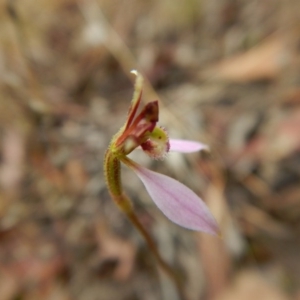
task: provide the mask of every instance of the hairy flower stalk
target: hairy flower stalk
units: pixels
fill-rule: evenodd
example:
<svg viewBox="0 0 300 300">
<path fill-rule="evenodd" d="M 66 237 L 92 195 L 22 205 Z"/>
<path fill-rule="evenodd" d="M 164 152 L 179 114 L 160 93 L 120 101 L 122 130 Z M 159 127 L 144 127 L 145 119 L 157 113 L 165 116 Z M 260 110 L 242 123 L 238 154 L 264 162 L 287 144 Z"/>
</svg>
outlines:
<svg viewBox="0 0 300 300">
<path fill-rule="evenodd" d="M 206 205 L 194 192 L 187 187 L 176 180 L 164 175 L 154 172 L 143 167 L 130 159 L 127 155 L 137 148 L 141 148 L 149 157 L 156 159 L 163 159 L 169 151 L 177 151 L 186 153 L 198 151 L 209 148 L 205 145 L 195 141 L 175 140 L 169 139 L 166 131 L 164 128 L 157 126 L 159 110 L 158 101 L 153 101 L 146 104 L 137 115 L 137 111 L 141 101 L 143 77 L 135 71 L 133 72 L 136 76 L 135 90 L 126 121 L 117 134 L 115 134 L 105 155 L 104 164 L 104 170 L 106 181 L 111 197 L 119 207 L 127 216 L 144 237 L 149 247 L 161 266 L 171 277 L 175 282 L 180 294 L 184 298 L 181 284 L 177 277 L 169 266 L 162 259 L 152 238 L 144 228 L 137 218 L 130 200 L 123 191 L 121 181 L 121 162 L 134 171 L 141 180 L 146 188 L 149 194 L 159 209 L 173 222 L 183 227 L 193 230 L 203 231 L 210 234 L 219 234 L 218 226 Z"/>
</svg>

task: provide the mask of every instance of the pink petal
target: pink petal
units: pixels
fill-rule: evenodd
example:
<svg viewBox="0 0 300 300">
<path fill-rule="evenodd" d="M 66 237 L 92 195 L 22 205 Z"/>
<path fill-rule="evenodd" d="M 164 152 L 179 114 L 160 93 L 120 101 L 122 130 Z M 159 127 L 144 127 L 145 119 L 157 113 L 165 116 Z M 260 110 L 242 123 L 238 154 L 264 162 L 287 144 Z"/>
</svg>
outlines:
<svg viewBox="0 0 300 300">
<path fill-rule="evenodd" d="M 182 152 L 183 153 L 195 152 L 203 150 L 209 150 L 209 149 L 208 145 L 204 144 L 194 141 L 183 140 L 175 139 L 170 139 L 170 151 Z"/>
<path fill-rule="evenodd" d="M 202 231 L 211 234 L 218 234 L 219 230 L 216 222 L 205 203 L 190 189 L 176 180 L 164 175 L 152 171 L 145 168 L 126 158 L 123 162 L 133 170 L 142 181 L 151 197 L 160 210 L 172 221 L 177 224 L 188 229 Z"/>
</svg>

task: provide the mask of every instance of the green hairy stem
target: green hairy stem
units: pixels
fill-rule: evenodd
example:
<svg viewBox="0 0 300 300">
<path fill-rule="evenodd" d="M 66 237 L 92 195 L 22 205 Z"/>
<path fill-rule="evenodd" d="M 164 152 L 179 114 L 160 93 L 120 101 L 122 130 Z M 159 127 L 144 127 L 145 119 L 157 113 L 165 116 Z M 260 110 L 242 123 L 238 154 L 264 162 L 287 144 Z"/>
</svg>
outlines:
<svg viewBox="0 0 300 300">
<path fill-rule="evenodd" d="M 119 208 L 126 214 L 128 218 L 140 233 L 142 235 L 148 246 L 148 247 L 156 259 L 159 265 L 162 269 L 171 279 L 174 283 L 182 300 L 186 300 L 187 299 L 184 295 L 182 283 L 179 278 L 168 264 L 164 261 L 159 252 L 154 241 L 142 224 L 135 213 L 132 204 L 130 200 L 124 193 L 122 188 L 121 177 L 121 171 L 120 158 L 126 161 L 127 157 L 123 155 L 118 156 L 110 150 L 112 149 L 110 147 L 105 154 L 104 163 L 104 172 L 107 186 L 111 197 Z"/>
</svg>

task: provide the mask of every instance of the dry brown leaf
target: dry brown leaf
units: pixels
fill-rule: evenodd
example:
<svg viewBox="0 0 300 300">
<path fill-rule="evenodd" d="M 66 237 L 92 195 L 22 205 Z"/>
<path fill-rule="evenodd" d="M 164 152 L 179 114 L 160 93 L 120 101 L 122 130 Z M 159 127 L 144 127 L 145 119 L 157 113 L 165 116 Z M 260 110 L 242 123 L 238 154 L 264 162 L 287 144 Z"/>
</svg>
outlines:
<svg viewBox="0 0 300 300">
<path fill-rule="evenodd" d="M 9 191 L 16 191 L 19 187 L 19 185 L 22 179 L 25 155 L 25 143 L 24 138 L 20 132 L 16 130 L 8 127 L 5 131 L 2 147 L 2 154 L 3 162 L 1 166 L 0 173 L 0 181 L 3 188 Z"/>
<path fill-rule="evenodd" d="M 281 121 L 276 124 L 270 133 L 270 140 L 269 144 L 265 149 L 263 158 L 268 160 L 270 157 L 270 153 L 272 153 L 272 160 L 279 160 L 295 152 L 300 150 L 300 136 L 299 132 L 300 124 L 300 109 L 296 109 L 289 114 Z"/>
<path fill-rule="evenodd" d="M 265 126 L 264 130 L 259 133 L 247 143 L 239 150 L 235 152 L 231 151 L 230 165 L 235 167 L 234 168 L 242 173 L 247 174 L 257 162 L 276 162 L 300 150 L 300 137 L 299 133 L 300 123 L 300 109 L 296 109 L 282 118 L 274 118 Z"/>
<path fill-rule="evenodd" d="M 227 248 L 223 239 L 215 236 L 211 236 L 202 233 L 198 235 L 198 246 L 201 254 L 201 258 L 203 262 L 204 270 L 207 280 L 207 286 L 209 298 L 212 298 L 221 293 L 226 286 L 229 278 L 228 276 L 230 271 L 231 265 L 228 248 Z M 215 185 L 210 185 L 207 190 L 204 197 L 206 200 L 208 205 L 214 214 L 224 236 L 228 228 L 226 226 L 229 218 L 223 194 L 223 188 L 221 188 L 222 182 L 215 182 Z"/>
<path fill-rule="evenodd" d="M 291 233 L 288 228 L 283 225 L 283 224 L 279 222 L 274 219 L 261 209 L 255 207 L 248 204 L 249 205 L 244 205 L 240 212 L 240 217 L 247 222 L 247 227 L 248 233 L 254 234 L 258 230 L 266 233 L 278 239 L 287 238 L 291 237 Z"/>
<path fill-rule="evenodd" d="M 35 150 L 31 157 L 32 163 L 35 169 L 39 172 L 42 177 L 47 179 L 50 183 L 58 189 L 60 190 L 64 190 L 66 185 L 66 178 L 64 173 L 58 168 L 54 165 L 52 163 L 46 155 L 38 149 L 33 149 Z"/>
<path fill-rule="evenodd" d="M 132 273 L 134 266 L 134 262 L 137 250 L 135 245 L 131 242 L 114 235 L 103 223 L 99 222 L 95 224 L 95 228 L 97 236 L 97 241 L 99 245 L 99 255 L 101 260 L 117 260 L 118 263 L 113 275 L 118 280 L 123 281 L 127 279 Z"/>
<path fill-rule="evenodd" d="M 275 286 L 266 281 L 265 277 L 258 273 L 253 271 L 245 271 L 242 273 L 238 274 L 237 278 L 227 290 L 221 295 L 214 300 L 251 300 L 255 299 L 272 300 L 285 300 L 290 299 L 286 296 Z"/>
<path fill-rule="evenodd" d="M 69 186 L 71 191 L 77 192 L 81 192 L 84 188 L 87 182 L 88 178 L 87 174 L 83 166 L 81 161 L 75 159 L 71 159 L 66 163 L 65 170 L 67 177 Z"/>
<path fill-rule="evenodd" d="M 290 54 L 284 38 L 279 35 L 267 39 L 260 44 L 244 53 L 231 57 L 204 71 L 204 76 L 209 77 L 237 82 L 246 82 L 260 80 L 272 80 L 278 76 L 282 68 L 290 62 Z"/>
<path fill-rule="evenodd" d="M 8 272 L 4 270 L 3 271 L 1 266 L 0 275 L 0 283 L 1 299 L 4 300 L 8 300 L 15 299 L 20 287 L 20 282 L 12 275 Z"/>
<path fill-rule="evenodd" d="M 58 256 L 53 257 L 48 259 L 44 259 L 31 256 L 33 257 L 27 257 L 23 260 L 12 264 L 8 266 L 8 270 L 17 278 L 21 279 L 21 282 L 30 284 L 35 283 L 40 284 L 44 282 L 53 280 L 61 270 L 63 263 L 62 258 Z"/>
</svg>

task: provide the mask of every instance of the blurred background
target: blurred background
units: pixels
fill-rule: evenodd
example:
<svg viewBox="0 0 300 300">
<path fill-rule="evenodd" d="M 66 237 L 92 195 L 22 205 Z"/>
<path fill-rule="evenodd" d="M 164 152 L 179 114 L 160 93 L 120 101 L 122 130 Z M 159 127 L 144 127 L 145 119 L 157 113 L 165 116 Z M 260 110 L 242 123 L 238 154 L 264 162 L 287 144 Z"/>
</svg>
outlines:
<svg viewBox="0 0 300 300">
<path fill-rule="evenodd" d="M 296 0 L 156 0 L 152 1 L 124 0 L 1 0 L 0 5 L 0 296 L 1 300 L 66 299 L 91 300 L 128 300 L 179 299 L 171 282 L 162 274 L 143 240 L 110 199 L 103 178 L 103 156 L 111 137 L 124 122 L 133 91 L 134 76 L 129 71 L 137 68 L 146 78 L 143 102 L 160 99 L 160 124 L 167 129 L 171 137 L 199 140 L 210 145 L 211 152 L 185 155 L 172 153 L 163 161 L 149 161 L 142 152 L 134 153 L 133 158 L 145 166 L 178 179 L 191 188 L 204 199 L 220 225 L 223 239 L 183 229 L 169 222 L 155 206 L 137 178 L 127 168 L 122 169 L 124 186 L 134 203 L 139 218 L 152 234 L 163 256 L 183 279 L 189 299 L 237 300 L 258 299 L 271 300 L 300 299 L 300 18 L 300 2 Z"/>
</svg>

